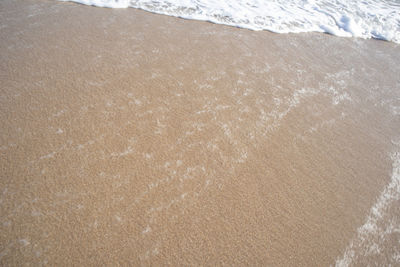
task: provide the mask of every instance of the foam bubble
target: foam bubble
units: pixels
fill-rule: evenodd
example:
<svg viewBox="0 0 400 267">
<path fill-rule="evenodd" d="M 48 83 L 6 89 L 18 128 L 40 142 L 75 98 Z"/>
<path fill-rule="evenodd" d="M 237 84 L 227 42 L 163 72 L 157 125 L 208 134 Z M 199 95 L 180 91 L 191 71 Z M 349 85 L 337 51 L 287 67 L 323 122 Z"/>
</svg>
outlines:
<svg viewBox="0 0 400 267">
<path fill-rule="evenodd" d="M 396 0 L 368 0 L 358 1 L 338 0 L 334 1 L 326 0 L 267 0 L 263 1 L 255 0 L 69 0 L 74 2 L 101 7 L 120 8 L 133 7 L 156 13 L 190 19 L 210 21 L 216 23 L 246 28 L 254 30 L 267 30 L 278 33 L 323 32 L 343 37 L 375 38 L 400 43 L 400 2 Z"/>
</svg>

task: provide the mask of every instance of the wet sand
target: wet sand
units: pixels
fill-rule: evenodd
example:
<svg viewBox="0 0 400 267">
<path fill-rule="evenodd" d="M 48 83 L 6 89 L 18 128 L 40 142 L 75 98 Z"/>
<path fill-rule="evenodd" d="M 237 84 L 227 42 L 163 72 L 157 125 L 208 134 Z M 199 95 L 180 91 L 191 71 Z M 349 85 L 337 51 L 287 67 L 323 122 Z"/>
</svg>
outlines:
<svg viewBox="0 0 400 267">
<path fill-rule="evenodd" d="M 400 45 L 381 41 L 340 38 L 322 34 L 273 34 L 157 15 L 133 9 L 113 10 L 52 1 L 7 1 L 0 2 L 0 265 L 77 265 L 86 266 L 109 265 L 282 265 L 303 266 L 400 264 Z"/>
</svg>

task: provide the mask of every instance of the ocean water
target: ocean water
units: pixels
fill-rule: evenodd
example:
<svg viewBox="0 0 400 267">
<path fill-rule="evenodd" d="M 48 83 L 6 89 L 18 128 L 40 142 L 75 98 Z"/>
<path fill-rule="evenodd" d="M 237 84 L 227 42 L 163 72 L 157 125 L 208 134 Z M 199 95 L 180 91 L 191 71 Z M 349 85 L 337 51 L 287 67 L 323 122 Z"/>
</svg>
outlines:
<svg viewBox="0 0 400 267">
<path fill-rule="evenodd" d="M 400 0 L 293 0 L 289 1 L 283 0 L 69 0 L 71 1 L 94 6 L 114 8 L 122 8 L 133 7 L 156 13 L 179 17 L 187 19 L 201 20 L 255 30 L 266 30 L 279 33 L 323 32 L 343 37 L 375 38 L 400 43 Z"/>
</svg>

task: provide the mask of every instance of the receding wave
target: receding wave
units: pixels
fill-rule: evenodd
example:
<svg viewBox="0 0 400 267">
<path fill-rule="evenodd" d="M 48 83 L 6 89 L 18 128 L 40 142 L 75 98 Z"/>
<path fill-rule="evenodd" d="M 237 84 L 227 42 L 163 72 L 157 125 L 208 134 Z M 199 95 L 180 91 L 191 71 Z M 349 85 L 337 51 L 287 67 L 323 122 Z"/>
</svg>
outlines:
<svg viewBox="0 0 400 267">
<path fill-rule="evenodd" d="M 400 43 L 400 0 L 364 0 L 360 1 L 334 0 L 296 0 L 290 1 L 280 0 L 161 0 L 71 0 L 71 1 L 94 6 L 114 8 L 122 8 L 133 7 L 156 13 L 196 20 L 201 20 L 256 30 L 266 30 L 279 33 L 323 32 L 343 37 L 375 38 Z"/>
</svg>

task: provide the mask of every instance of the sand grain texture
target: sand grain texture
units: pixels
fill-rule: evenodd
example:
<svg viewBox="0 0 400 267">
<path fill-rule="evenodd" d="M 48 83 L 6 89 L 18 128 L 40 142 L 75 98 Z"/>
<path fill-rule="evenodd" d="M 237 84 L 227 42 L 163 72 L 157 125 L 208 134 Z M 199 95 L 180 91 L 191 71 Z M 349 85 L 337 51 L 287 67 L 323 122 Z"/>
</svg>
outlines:
<svg viewBox="0 0 400 267">
<path fill-rule="evenodd" d="M 278 35 L 156 15 L 133 9 L 113 10 L 52 1 L 7 1 L 0 2 L 0 215 L 0 265 L 127 265 L 272 265 L 321 266 L 333 264 L 345 254 L 381 194 L 394 176 L 393 153 L 399 152 L 400 136 L 400 52 L 398 45 L 380 41 L 340 38 L 319 34 Z M 400 264 L 400 220 L 399 199 L 391 199 L 380 223 L 393 226 L 387 234 L 377 253 L 349 260 L 351 264 Z"/>
</svg>

